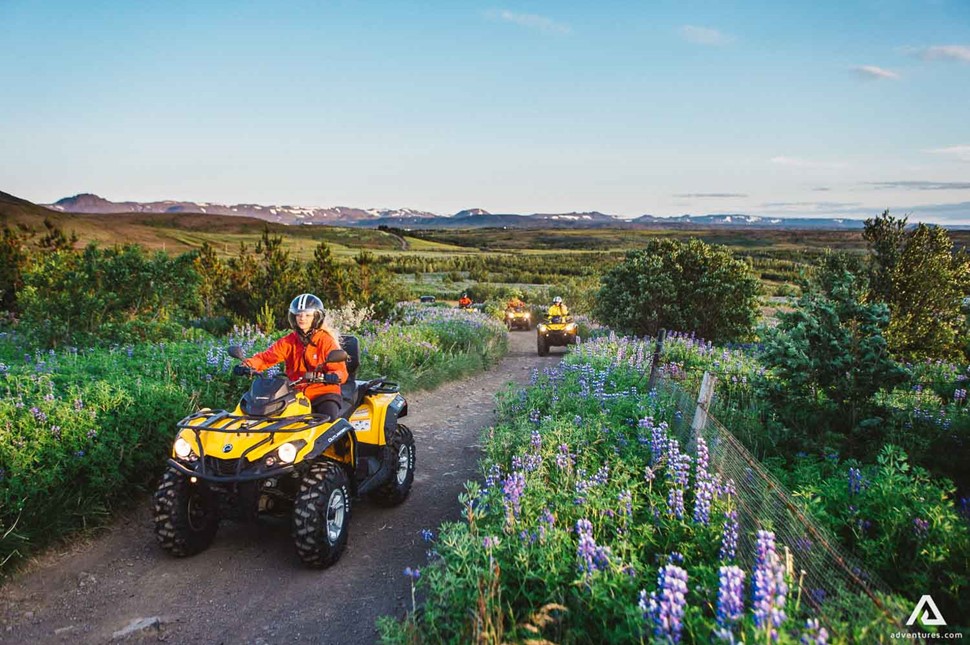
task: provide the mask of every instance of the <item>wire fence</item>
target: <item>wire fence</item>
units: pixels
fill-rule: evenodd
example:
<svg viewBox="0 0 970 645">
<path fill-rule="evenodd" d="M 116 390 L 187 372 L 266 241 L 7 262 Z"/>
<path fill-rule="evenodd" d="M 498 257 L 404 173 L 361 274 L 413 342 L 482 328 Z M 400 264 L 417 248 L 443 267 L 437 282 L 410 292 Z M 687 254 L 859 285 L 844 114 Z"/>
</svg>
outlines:
<svg viewBox="0 0 970 645">
<path fill-rule="evenodd" d="M 887 641 L 891 633 L 908 630 L 903 624 L 906 616 L 891 596 L 888 586 L 865 568 L 837 539 L 809 515 L 787 488 L 772 475 L 710 411 L 706 406 L 672 380 L 661 378 L 656 383 L 658 394 L 670 398 L 681 412 L 680 419 L 671 429 L 688 449 L 696 454 L 697 438 L 704 438 L 709 451 L 710 469 L 734 485 L 739 527 L 737 558 L 749 571 L 754 562 L 757 530 L 774 531 L 779 551 L 784 553 L 790 577 L 793 581 L 792 601 L 812 608 L 824 624 L 848 624 L 859 630 L 854 639 Z M 695 414 L 705 417 L 695 424 Z"/>
</svg>

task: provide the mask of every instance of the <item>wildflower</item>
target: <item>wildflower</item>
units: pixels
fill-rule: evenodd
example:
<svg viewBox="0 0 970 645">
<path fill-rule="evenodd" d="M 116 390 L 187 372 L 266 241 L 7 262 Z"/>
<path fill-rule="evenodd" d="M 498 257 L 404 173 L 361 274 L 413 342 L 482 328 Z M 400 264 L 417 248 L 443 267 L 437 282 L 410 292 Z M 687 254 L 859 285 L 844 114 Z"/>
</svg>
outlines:
<svg viewBox="0 0 970 645">
<path fill-rule="evenodd" d="M 828 641 L 828 634 L 826 629 L 822 627 L 818 619 L 808 619 L 805 626 L 805 630 L 802 634 L 800 641 L 803 645 L 826 645 Z"/>
<path fill-rule="evenodd" d="M 648 596 L 645 591 L 641 591 L 639 607 L 645 612 L 645 617 L 653 623 L 653 632 L 657 639 L 675 643 L 679 642 L 683 625 L 682 621 L 686 607 L 687 583 L 688 577 L 686 571 L 675 565 L 669 564 L 659 569 L 657 590 Z"/>
<path fill-rule="evenodd" d="M 605 567 L 609 561 L 609 548 L 597 546 L 592 533 L 592 524 L 584 518 L 577 521 L 576 526 L 576 531 L 579 537 L 577 552 L 579 563 L 579 570 L 585 573 L 587 578 L 594 572 Z"/>
<path fill-rule="evenodd" d="M 684 506 L 683 490 L 676 487 L 671 487 L 668 493 L 668 498 L 667 502 L 668 506 L 668 513 L 673 516 L 682 519 L 685 511 Z"/>
<path fill-rule="evenodd" d="M 483 539 L 483 546 L 486 550 L 490 550 L 495 548 L 499 545 L 500 541 L 499 537 L 487 536 Z"/>
<path fill-rule="evenodd" d="M 859 494 L 863 487 L 862 475 L 860 469 L 856 468 L 849 468 L 848 473 L 849 494 Z"/>
<path fill-rule="evenodd" d="M 656 475 L 654 471 L 651 467 L 647 466 L 645 469 L 644 477 L 645 481 L 649 484 L 654 480 Z"/>
<path fill-rule="evenodd" d="M 510 474 L 503 482 L 503 495 L 506 508 L 507 517 L 513 516 L 517 518 L 521 510 L 521 499 L 525 486 L 525 476 L 520 472 L 517 471 Z"/>
<path fill-rule="evenodd" d="M 567 444 L 560 444 L 556 458 L 556 466 L 562 470 L 568 469 L 574 462 L 573 454 L 571 455 Z"/>
<path fill-rule="evenodd" d="M 531 409 L 529 416 L 529 422 L 539 425 L 541 418 L 541 412 L 537 409 Z"/>
<path fill-rule="evenodd" d="M 742 618 L 744 610 L 743 587 L 745 572 L 736 566 L 722 566 L 719 570 L 719 588 L 716 615 L 716 623 L 719 628 L 715 634 L 722 639 L 733 642 L 733 626 Z"/>
<path fill-rule="evenodd" d="M 758 531 L 755 566 L 752 578 L 752 592 L 754 617 L 756 626 L 764 630 L 771 635 L 772 640 L 777 640 L 777 630 L 785 619 L 784 609 L 788 588 L 784 578 L 784 566 L 775 549 L 775 535 L 768 531 Z"/>
<path fill-rule="evenodd" d="M 531 434 L 531 446 L 533 450 L 537 452 L 541 449 L 542 443 L 542 439 L 540 434 L 537 430 L 533 430 Z"/>
<path fill-rule="evenodd" d="M 914 533 L 917 538 L 925 538 L 928 534 L 930 525 L 928 521 L 918 517 L 913 520 L 914 528 L 913 526 Z"/>
<path fill-rule="evenodd" d="M 76 458 L 83 458 L 86 454 L 84 450 L 79 450 L 74 453 Z"/>
<path fill-rule="evenodd" d="M 421 534 L 422 539 L 426 542 L 432 542 L 434 539 L 434 534 L 432 530 L 428 529 L 422 529 Z"/>
<path fill-rule="evenodd" d="M 47 415 L 37 407 L 31 407 L 30 411 L 34 417 L 37 422 L 42 423 L 47 422 Z"/>
</svg>

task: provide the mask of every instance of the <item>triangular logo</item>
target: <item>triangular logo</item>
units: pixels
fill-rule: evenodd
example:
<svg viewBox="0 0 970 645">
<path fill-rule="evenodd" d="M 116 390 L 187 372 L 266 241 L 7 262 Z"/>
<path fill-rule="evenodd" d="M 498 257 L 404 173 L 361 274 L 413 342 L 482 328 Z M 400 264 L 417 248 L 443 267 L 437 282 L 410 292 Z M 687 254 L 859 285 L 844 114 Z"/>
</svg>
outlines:
<svg viewBox="0 0 970 645">
<path fill-rule="evenodd" d="M 917 604 L 906 624 L 913 625 L 918 618 L 923 625 L 930 626 L 945 626 L 946 622 L 930 595 L 923 595 Z M 923 611 L 922 615 L 919 614 Z"/>
</svg>

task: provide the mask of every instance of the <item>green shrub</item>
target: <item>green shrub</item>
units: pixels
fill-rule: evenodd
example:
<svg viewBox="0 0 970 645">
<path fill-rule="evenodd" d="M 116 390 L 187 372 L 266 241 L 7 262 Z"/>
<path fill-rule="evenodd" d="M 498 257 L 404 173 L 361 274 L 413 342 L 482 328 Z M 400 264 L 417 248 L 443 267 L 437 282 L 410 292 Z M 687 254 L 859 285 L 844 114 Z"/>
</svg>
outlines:
<svg viewBox="0 0 970 645">
<path fill-rule="evenodd" d="M 603 276 L 593 313 L 598 320 L 619 332 L 642 336 L 655 336 L 660 329 L 689 330 L 716 342 L 744 338 L 750 334 L 757 316 L 758 283 L 745 263 L 734 258 L 728 251 L 693 238 L 685 242 L 667 239 L 650 241 L 644 249 L 628 252 L 625 260 L 611 269 Z"/>
</svg>

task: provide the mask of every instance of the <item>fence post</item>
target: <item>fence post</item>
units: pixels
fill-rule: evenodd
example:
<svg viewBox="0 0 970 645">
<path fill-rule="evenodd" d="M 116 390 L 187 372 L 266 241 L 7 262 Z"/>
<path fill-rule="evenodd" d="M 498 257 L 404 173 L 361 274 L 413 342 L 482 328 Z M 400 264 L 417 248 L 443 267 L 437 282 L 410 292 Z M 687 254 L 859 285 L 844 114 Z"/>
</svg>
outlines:
<svg viewBox="0 0 970 645">
<path fill-rule="evenodd" d="M 691 443 L 696 447 L 697 439 L 706 427 L 708 419 L 708 413 L 707 411 L 713 397 L 716 381 L 716 377 L 705 370 L 698 395 L 696 408 L 691 427 Z"/>
<path fill-rule="evenodd" d="M 648 383 L 647 391 L 650 392 L 655 388 L 657 379 L 659 375 L 659 366 L 661 354 L 666 333 L 665 329 L 661 328 L 659 331 L 651 364 L 651 368 Z"/>
</svg>

